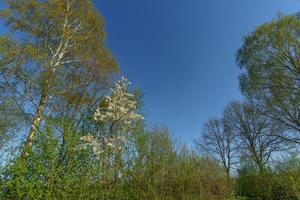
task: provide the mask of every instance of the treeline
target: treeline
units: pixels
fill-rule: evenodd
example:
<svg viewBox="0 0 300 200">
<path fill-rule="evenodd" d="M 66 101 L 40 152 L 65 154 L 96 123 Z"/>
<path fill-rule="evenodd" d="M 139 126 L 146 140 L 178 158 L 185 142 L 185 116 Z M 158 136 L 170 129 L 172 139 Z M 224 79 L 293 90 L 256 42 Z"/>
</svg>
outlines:
<svg viewBox="0 0 300 200">
<path fill-rule="evenodd" d="M 201 150 L 219 162 L 226 171 L 228 176 L 235 180 L 235 191 L 237 195 L 248 198 L 269 200 L 276 199 L 299 199 L 300 189 L 299 147 L 300 115 L 300 56 L 299 52 L 300 44 L 299 38 L 300 34 L 300 16 L 298 13 L 294 15 L 281 17 L 258 27 L 255 31 L 244 37 L 244 43 L 237 53 L 237 62 L 241 69 L 240 80 L 240 88 L 245 97 L 244 102 L 232 102 L 227 105 L 221 118 L 213 118 L 205 124 L 202 136 L 196 143 Z"/>
<path fill-rule="evenodd" d="M 184 146 L 175 145 L 172 140 L 167 130 L 156 128 L 150 131 L 143 131 L 143 128 L 139 127 L 136 133 L 132 133 L 126 144 L 122 146 L 122 151 L 116 151 L 108 146 L 103 147 L 103 151 L 99 154 L 94 154 L 92 148 L 85 150 L 80 150 L 76 149 L 78 141 L 68 143 L 69 149 L 63 159 L 59 158 L 61 149 L 59 139 L 54 137 L 51 131 L 44 131 L 36 140 L 34 144 L 34 150 L 25 165 L 21 160 L 17 160 L 3 173 L 2 186 L 2 198 L 7 199 L 208 199 L 226 199 L 233 196 L 233 192 L 232 187 L 228 185 L 227 178 L 225 172 L 214 160 L 207 158 L 202 158 Z"/>
<path fill-rule="evenodd" d="M 262 109 L 251 103 L 231 102 L 225 109 L 222 119 L 211 118 L 208 122 L 204 124 L 202 135 L 195 143 L 196 147 L 202 152 L 202 155 L 206 155 L 212 158 L 220 164 L 225 171 L 228 178 L 234 182 L 236 196 L 258 199 L 270 200 L 277 199 L 299 199 L 300 189 L 300 162 L 295 138 L 290 138 L 291 134 L 281 125 L 265 114 Z"/>
<path fill-rule="evenodd" d="M 300 199 L 300 161 L 298 154 L 300 123 L 300 65 L 299 56 L 300 15 L 285 16 L 263 25 L 244 38 L 244 44 L 237 54 L 237 62 L 241 68 L 240 83 L 242 92 L 245 96 L 245 102 L 231 102 L 226 107 L 221 118 L 214 118 L 205 123 L 200 138 L 194 141 L 194 147 L 187 147 L 172 137 L 166 128 L 146 128 L 143 114 L 141 92 L 137 89 L 132 89 L 128 80 L 123 77 L 119 79 L 119 67 L 114 57 L 106 46 L 106 37 L 103 18 L 95 8 L 91 0 L 6 0 L 7 8 L 1 10 L 0 15 L 9 29 L 9 33 L 0 37 L 0 172 L 0 198 L 5 199 L 183 199 L 218 200 L 249 199 L 267 200 Z"/>
</svg>

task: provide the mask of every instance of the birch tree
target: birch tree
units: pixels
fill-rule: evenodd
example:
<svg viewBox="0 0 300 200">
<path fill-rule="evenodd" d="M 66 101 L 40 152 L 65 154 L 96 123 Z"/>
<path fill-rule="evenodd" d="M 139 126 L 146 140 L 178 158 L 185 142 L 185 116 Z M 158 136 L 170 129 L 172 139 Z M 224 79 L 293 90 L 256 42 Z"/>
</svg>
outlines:
<svg viewBox="0 0 300 200">
<path fill-rule="evenodd" d="M 110 52 L 106 47 L 106 34 L 104 30 L 104 22 L 102 17 L 94 7 L 91 0 L 6 0 L 7 9 L 2 10 L 1 15 L 7 25 L 10 29 L 10 37 L 1 37 L 1 43 L 0 54 L 1 59 L 0 76 L 2 91 L 3 94 L 9 95 L 15 99 L 15 105 L 19 107 L 28 117 L 28 131 L 25 141 L 25 147 L 31 148 L 39 128 L 46 116 L 48 117 L 59 112 L 59 106 L 67 108 L 66 105 L 71 107 L 65 112 L 66 116 L 76 112 L 80 114 L 79 119 L 84 115 L 89 108 L 96 103 L 105 84 L 109 82 L 111 74 L 118 70 L 118 66 Z"/>
</svg>

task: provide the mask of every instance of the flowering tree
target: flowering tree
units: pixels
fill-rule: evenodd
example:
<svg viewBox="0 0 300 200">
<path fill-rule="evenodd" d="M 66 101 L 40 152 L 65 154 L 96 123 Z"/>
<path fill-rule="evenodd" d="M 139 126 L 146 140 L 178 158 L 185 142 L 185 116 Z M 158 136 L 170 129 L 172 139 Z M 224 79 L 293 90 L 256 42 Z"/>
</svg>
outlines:
<svg viewBox="0 0 300 200">
<path fill-rule="evenodd" d="M 109 95 L 104 98 L 100 105 L 96 110 L 93 116 L 95 121 L 101 125 L 101 132 L 96 135 L 91 135 L 91 134 L 81 137 L 81 140 L 84 142 L 83 147 L 90 146 L 95 154 L 99 154 L 102 153 L 104 148 L 110 148 L 111 150 L 118 151 L 122 150 L 122 146 L 126 141 L 126 137 L 125 133 L 129 133 L 133 122 L 144 119 L 142 115 L 138 113 L 137 101 L 132 93 L 129 92 L 128 87 L 131 83 L 129 82 L 127 78 L 123 77 L 115 83 L 114 87 L 111 88 Z"/>
<path fill-rule="evenodd" d="M 126 131 L 130 130 L 132 122 L 138 120 L 143 119 L 143 116 L 137 113 L 137 102 L 133 94 L 128 92 L 128 87 L 131 83 L 124 77 L 122 77 L 121 80 L 117 81 L 111 91 L 110 95 L 105 97 L 102 105 L 100 105 L 94 114 L 95 121 L 102 123 L 104 127 L 110 134 L 114 132 L 121 131 Z"/>
</svg>

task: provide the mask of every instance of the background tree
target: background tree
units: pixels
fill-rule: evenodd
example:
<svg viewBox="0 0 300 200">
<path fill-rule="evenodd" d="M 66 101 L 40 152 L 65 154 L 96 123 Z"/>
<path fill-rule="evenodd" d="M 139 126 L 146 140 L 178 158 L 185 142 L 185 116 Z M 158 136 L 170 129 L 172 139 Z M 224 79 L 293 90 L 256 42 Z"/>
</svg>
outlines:
<svg viewBox="0 0 300 200">
<path fill-rule="evenodd" d="M 260 26 L 253 32 L 244 38 L 244 43 L 237 53 L 237 62 L 244 71 L 240 74 L 240 85 L 243 93 L 248 97 L 253 99 L 265 110 L 267 115 L 272 118 L 285 125 L 288 130 L 298 134 L 300 130 L 300 57 L 299 58 L 300 44 L 299 40 L 300 32 L 300 13 L 294 15 L 282 17 Z M 293 136 L 293 138 L 296 142 L 299 139 Z"/>
<path fill-rule="evenodd" d="M 254 161 L 261 172 L 263 171 L 266 165 L 270 160 L 275 152 L 281 152 L 290 148 L 290 146 L 281 139 L 285 136 L 281 126 L 279 126 L 261 112 L 258 108 L 251 104 L 247 103 L 231 102 L 225 109 L 224 114 L 224 118 L 225 122 L 230 128 L 234 132 L 234 136 L 239 140 L 237 140 L 240 152 L 242 157 L 250 158 L 250 160 Z"/>
<path fill-rule="evenodd" d="M 20 110 L 14 103 L 13 99 L 7 98 L 2 97 L 2 102 L 0 102 L 0 167 L 6 163 L 9 159 L 11 159 L 12 154 L 10 154 L 16 151 L 14 150 L 17 150 L 20 143 L 17 138 L 16 135 L 16 131 L 21 130 L 24 124 L 19 121 L 20 118 L 22 118 L 23 114 Z"/>
<path fill-rule="evenodd" d="M 204 126 L 201 137 L 199 140 L 194 141 L 197 148 L 206 153 L 216 160 L 219 161 L 226 171 L 228 178 L 230 177 L 230 173 L 233 165 L 236 164 L 237 147 L 234 142 L 234 136 L 230 128 L 226 126 L 223 119 L 211 119 L 203 125 Z"/>
</svg>

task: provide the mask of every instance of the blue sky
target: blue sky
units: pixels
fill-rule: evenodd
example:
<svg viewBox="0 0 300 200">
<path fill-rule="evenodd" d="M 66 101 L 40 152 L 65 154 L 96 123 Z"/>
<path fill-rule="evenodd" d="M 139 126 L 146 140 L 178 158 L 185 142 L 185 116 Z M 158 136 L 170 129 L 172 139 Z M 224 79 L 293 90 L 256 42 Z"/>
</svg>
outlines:
<svg viewBox="0 0 300 200">
<path fill-rule="evenodd" d="M 163 125 L 168 127 L 174 136 L 188 142 L 192 139 L 199 137 L 204 122 L 211 117 L 220 116 L 224 107 L 229 101 L 242 99 L 239 89 L 237 77 L 239 73 L 239 69 L 235 63 L 235 52 L 242 44 L 242 37 L 255 29 L 256 26 L 275 18 L 278 12 L 289 14 L 300 11 L 300 0 L 294 0 L 125 0 L 95 0 L 96 5 L 106 20 L 106 29 L 108 33 L 108 45 L 118 60 L 124 74 L 132 81 L 134 85 L 141 88 L 145 93 L 144 97 L 146 120 L 149 125 Z"/>
</svg>

